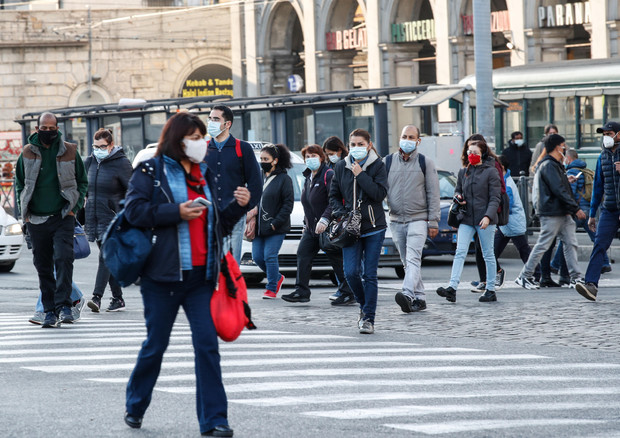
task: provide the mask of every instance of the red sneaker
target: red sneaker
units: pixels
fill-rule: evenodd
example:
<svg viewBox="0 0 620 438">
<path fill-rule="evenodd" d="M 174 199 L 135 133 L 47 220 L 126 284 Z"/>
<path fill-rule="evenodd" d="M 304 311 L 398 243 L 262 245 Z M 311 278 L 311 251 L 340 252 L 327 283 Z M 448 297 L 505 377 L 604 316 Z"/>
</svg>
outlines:
<svg viewBox="0 0 620 438">
<path fill-rule="evenodd" d="M 280 290 L 282 285 L 285 278 L 282 274 L 277 284 L 276 290 L 275 294 L 278 294 Z"/>
<path fill-rule="evenodd" d="M 263 295 L 263 299 L 275 299 L 277 298 L 277 294 L 269 290 L 266 290 Z"/>
</svg>

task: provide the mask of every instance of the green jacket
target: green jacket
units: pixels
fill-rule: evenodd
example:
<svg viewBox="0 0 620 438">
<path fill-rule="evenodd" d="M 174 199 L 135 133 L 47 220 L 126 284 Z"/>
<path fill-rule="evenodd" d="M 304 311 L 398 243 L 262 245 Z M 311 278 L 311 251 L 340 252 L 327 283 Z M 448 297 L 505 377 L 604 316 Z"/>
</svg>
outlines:
<svg viewBox="0 0 620 438">
<path fill-rule="evenodd" d="M 59 213 L 64 217 L 70 212 L 76 213 L 84 206 L 84 199 L 87 192 L 88 182 L 83 162 L 77 150 L 78 145 L 62 141 L 62 135 L 60 131 L 58 136 L 51 148 L 58 149 L 54 166 L 42 166 L 43 159 L 40 148 L 43 148 L 36 133 L 32 134 L 18 159 L 16 170 L 16 191 L 18 206 L 24 219 L 28 219 L 35 212 L 39 214 L 45 212 L 50 215 Z M 57 198 L 53 192 L 51 196 L 43 197 L 33 196 L 38 183 L 51 180 L 58 189 Z M 52 211 L 55 205 L 60 206 L 60 211 Z M 53 174 L 41 172 L 53 172 Z"/>
</svg>

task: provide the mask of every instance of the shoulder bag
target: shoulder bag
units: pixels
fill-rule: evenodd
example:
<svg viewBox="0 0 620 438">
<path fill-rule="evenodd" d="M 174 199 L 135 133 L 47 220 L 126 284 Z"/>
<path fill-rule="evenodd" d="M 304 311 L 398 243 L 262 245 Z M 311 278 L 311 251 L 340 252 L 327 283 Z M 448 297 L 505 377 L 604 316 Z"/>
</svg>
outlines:
<svg viewBox="0 0 620 438">
<path fill-rule="evenodd" d="M 356 177 L 354 177 L 353 190 L 353 210 L 341 217 L 342 218 L 333 219 L 330 223 L 327 230 L 325 231 L 328 235 L 330 243 L 336 248 L 342 248 L 350 246 L 356 243 L 360 236 L 361 232 L 361 225 L 362 217 L 360 209 L 361 201 L 357 196 L 356 189 L 357 184 Z"/>
<path fill-rule="evenodd" d="M 80 259 L 87 258 L 91 252 L 89 243 L 86 236 L 83 228 L 79 221 L 76 218 L 75 224 L 73 240 L 74 246 L 74 259 Z"/>
</svg>

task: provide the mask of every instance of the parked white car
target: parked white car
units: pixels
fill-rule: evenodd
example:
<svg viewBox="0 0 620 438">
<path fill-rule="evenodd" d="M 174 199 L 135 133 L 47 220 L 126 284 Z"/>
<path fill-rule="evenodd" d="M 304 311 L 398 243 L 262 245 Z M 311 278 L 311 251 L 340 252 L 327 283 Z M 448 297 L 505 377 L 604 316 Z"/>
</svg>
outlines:
<svg viewBox="0 0 620 438">
<path fill-rule="evenodd" d="M 22 226 L 14 217 L 6 213 L 4 209 L 0 207 L 0 272 L 8 272 L 12 270 L 16 262 L 20 257 L 24 241 Z"/>
</svg>

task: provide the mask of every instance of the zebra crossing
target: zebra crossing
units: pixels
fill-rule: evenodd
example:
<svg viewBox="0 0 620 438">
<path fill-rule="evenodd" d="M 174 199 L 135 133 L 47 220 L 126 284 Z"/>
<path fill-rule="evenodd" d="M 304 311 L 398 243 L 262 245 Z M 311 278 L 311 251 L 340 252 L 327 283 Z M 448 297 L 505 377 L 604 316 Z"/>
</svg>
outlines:
<svg viewBox="0 0 620 438">
<path fill-rule="evenodd" d="M 341 430 L 372 427 L 399 436 L 425 436 L 450 434 L 528 436 L 583 436 L 593 427 L 606 432 L 605 436 L 619 436 L 618 414 L 620 410 L 620 361 L 569 360 L 528 352 L 525 347 L 506 354 L 481 348 L 429 346 L 423 342 L 393 341 L 388 338 L 307 333 L 297 330 L 259 330 L 245 333 L 235 343 L 221 343 L 220 349 L 223 377 L 231 409 L 241 416 L 246 406 L 297 418 L 300 424 L 310 420 L 332 422 Z M 46 330 L 26 323 L 27 315 L 0 313 L 0 371 L 4 373 L 26 370 L 60 376 L 80 372 L 86 381 L 97 382 L 123 391 L 146 333 L 143 322 L 129 319 L 110 320 L 87 315 L 77 324 Z M 159 393 L 195 395 L 194 358 L 189 326 L 181 316 L 175 325 L 156 388 Z M 291 436 L 313 436 L 310 432 L 296 433 L 292 429 Z M 187 404 L 193 405 L 193 397 L 188 397 Z"/>
</svg>

